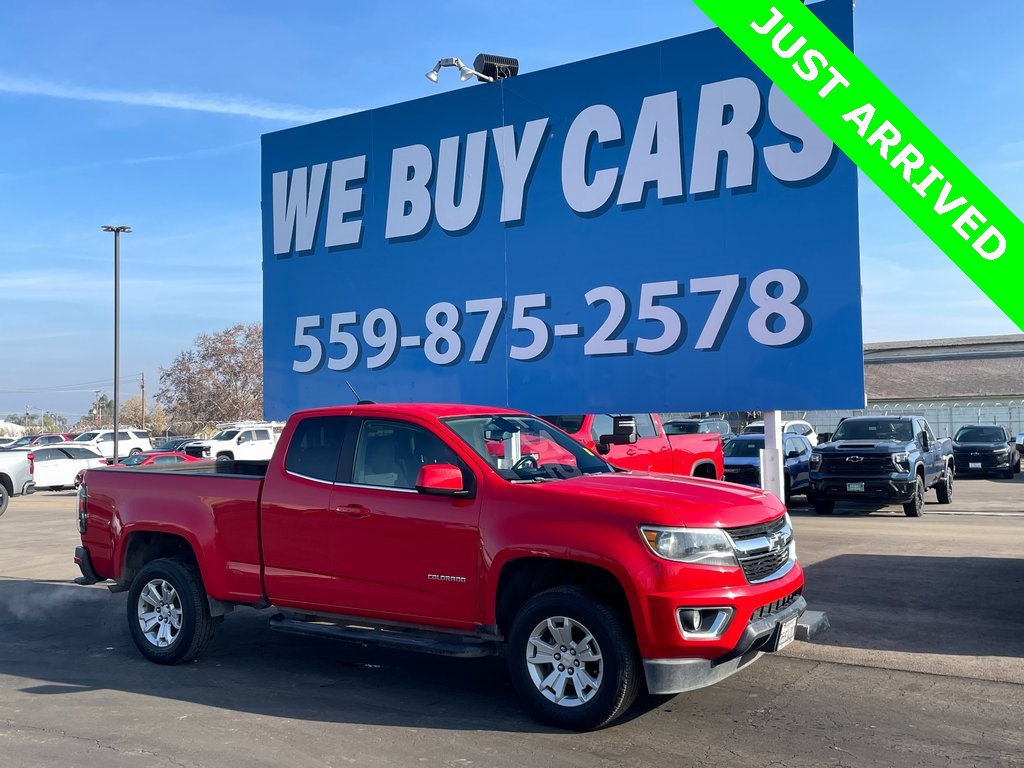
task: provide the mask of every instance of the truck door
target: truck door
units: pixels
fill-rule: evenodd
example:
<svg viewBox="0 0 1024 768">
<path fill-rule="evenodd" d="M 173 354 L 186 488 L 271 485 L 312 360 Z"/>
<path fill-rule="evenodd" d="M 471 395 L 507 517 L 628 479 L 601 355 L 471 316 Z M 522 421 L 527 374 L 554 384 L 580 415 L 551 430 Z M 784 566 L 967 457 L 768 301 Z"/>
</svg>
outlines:
<svg viewBox="0 0 1024 768">
<path fill-rule="evenodd" d="M 289 443 L 283 467 L 272 465 L 268 470 L 260 505 L 264 584 L 270 601 L 281 606 L 333 609 L 337 602 L 332 545 L 332 529 L 336 516 L 331 503 L 338 474 L 339 460 L 346 437 L 358 424 L 352 416 L 321 416 L 306 418 L 297 425 Z"/>
<path fill-rule="evenodd" d="M 941 463 L 942 459 L 937 441 L 927 421 L 921 419 L 918 423 L 923 437 L 922 442 L 927 444 L 927 450 L 924 457 L 926 472 L 926 486 L 931 487 L 936 481 L 938 473 L 943 469 Z"/>
<path fill-rule="evenodd" d="M 637 440 L 635 444 L 621 445 L 611 445 L 609 453 L 603 457 L 610 463 L 623 469 L 659 472 L 672 472 L 672 459 L 668 440 L 657 432 L 650 414 L 630 414 L 635 418 L 637 427 Z M 594 414 L 591 423 L 591 435 L 596 444 L 600 439 L 600 435 L 612 433 L 612 414 Z"/>
<path fill-rule="evenodd" d="M 421 495 L 414 488 L 420 466 L 432 463 L 455 464 L 471 471 L 441 438 L 419 425 L 397 419 L 365 418 L 361 424 L 349 467 L 342 467 L 342 481 L 334 488 L 331 538 L 340 609 L 401 616 L 412 622 L 420 618 L 440 619 L 469 626 L 474 620 L 478 567 L 480 498 Z"/>
</svg>

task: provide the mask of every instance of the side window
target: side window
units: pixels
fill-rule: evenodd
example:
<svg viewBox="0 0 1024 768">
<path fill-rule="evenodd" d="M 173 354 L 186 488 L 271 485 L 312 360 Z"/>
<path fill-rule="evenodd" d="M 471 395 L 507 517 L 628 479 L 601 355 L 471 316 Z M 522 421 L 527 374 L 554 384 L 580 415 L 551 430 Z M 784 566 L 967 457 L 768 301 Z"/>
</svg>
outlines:
<svg viewBox="0 0 1024 768">
<path fill-rule="evenodd" d="M 657 437 L 658 433 L 654 425 L 652 417 L 648 412 L 644 414 L 632 414 L 636 421 L 637 431 L 638 438 L 650 438 Z"/>
<path fill-rule="evenodd" d="M 250 429 L 241 433 L 238 439 L 239 444 L 251 442 L 253 438 L 253 433 Z"/>
<path fill-rule="evenodd" d="M 173 456 L 159 456 L 154 459 L 154 464 L 173 464 L 178 462 L 180 458 Z"/>
<path fill-rule="evenodd" d="M 64 456 L 53 450 L 46 449 L 32 451 L 35 462 L 42 462 L 54 460 L 60 458 L 64 458 Z"/>
<path fill-rule="evenodd" d="M 612 417 L 607 414 L 594 414 L 591 426 L 591 436 L 595 443 L 600 441 L 600 436 L 612 433 L 613 426 Z"/>
<path fill-rule="evenodd" d="M 352 481 L 356 484 L 414 490 L 419 469 L 426 464 L 453 464 L 461 467 L 459 459 L 452 449 L 434 434 L 416 425 L 396 421 L 368 419 L 363 423 L 356 446 Z"/>
<path fill-rule="evenodd" d="M 921 422 L 922 428 L 928 438 L 929 442 L 934 442 L 935 438 L 928 422 L 922 420 Z"/>
<path fill-rule="evenodd" d="M 98 437 L 97 442 L 113 442 L 113 433 L 103 433 Z"/>
<path fill-rule="evenodd" d="M 258 441 L 270 441 L 270 434 L 269 430 L 255 430 L 255 439 Z"/>
<path fill-rule="evenodd" d="M 127 441 L 133 438 L 132 437 L 129 432 L 125 430 L 126 431 L 118 431 L 118 438 L 119 442 L 122 441 Z"/>
<path fill-rule="evenodd" d="M 305 477 L 332 483 L 336 481 L 343 440 L 349 417 L 330 416 L 308 418 L 299 423 L 291 439 L 285 461 L 285 468 L 288 472 Z"/>
</svg>

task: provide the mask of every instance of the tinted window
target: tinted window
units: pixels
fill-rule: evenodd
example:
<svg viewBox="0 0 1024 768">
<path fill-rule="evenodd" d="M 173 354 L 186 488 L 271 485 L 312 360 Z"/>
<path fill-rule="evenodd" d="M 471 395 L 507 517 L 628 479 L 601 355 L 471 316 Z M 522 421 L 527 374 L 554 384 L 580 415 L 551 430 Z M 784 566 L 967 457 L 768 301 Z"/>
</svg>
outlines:
<svg viewBox="0 0 1024 768">
<path fill-rule="evenodd" d="M 1002 442 L 1007 440 L 1001 427 L 970 426 L 961 428 L 957 433 L 954 439 L 959 442 Z"/>
<path fill-rule="evenodd" d="M 266 441 L 270 440 L 270 434 L 269 430 L 255 430 L 255 439 L 261 441 Z"/>
<path fill-rule="evenodd" d="M 566 432 L 572 434 L 578 432 L 582 427 L 585 415 L 554 415 L 552 416 L 543 416 L 542 418 Z"/>
<path fill-rule="evenodd" d="M 40 449 L 32 451 L 35 462 L 41 462 L 66 458 L 63 454 L 53 449 Z"/>
<path fill-rule="evenodd" d="M 65 446 L 60 449 L 75 459 L 84 459 L 97 458 L 100 456 L 96 452 L 88 448 L 79 446 Z"/>
<path fill-rule="evenodd" d="M 595 414 L 592 419 L 591 432 L 591 436 L 595 442 L 600 442 L 600 435 L 605 435 L 612 434 L 613 430 L 613 424 L 612 417 L 607 414 Z"/>
<path fill-rule="evenodd" d="M 692 421 L 672 421 L 664 423 L 664 428 L 667 435 L 697 434 L 701 426 L 698 422 Z"/>
<path fill-rule="evenodd" d="M 637 431 L 638 438 L 648 438 L 657 437 L 658 433 L 654 425 L 651 414 L 632 414 L 636 421 Z"/>
<path fill-rule="evenodd" d="M 749 425 L 743 429 L 744 434 L 764 434 L 764 425 Z"/>
<path fill-rule="evenodd" d="M 458 457 L 439 437 L 420 427 L 402 422 L 383 420 L 368 420 L 363 423 L 357 443 L 353 468 L 353 483 L 385 487 L 414 489 L 420 467 L 426 464 L 460 464 Z"/>
<path fill-rule="evenodd" d="M 298 424 L 291 440 L 285 460 L 285 468 L 289 472 L 311 478 L 332 482 L 336 480 L 340 455 L 346 426 L 349 418 L 324 416 L 305 419 Z"/>
<path fill-rule="evenodd" d="M 83 442 L 87 442 L 95 440 L 100 433 L 93 431 L 84 433 L 73 439 L 76 441 Z"/>
<path fill-rule="evenodd" d="M 728 457 L 758 458 L 760 454 L 760 450 L 764 448 L 764 441 L 760 439 L 753 439 L 738 437 L 728 442 L 723 449 L 723 454 Z"/>
</svg>

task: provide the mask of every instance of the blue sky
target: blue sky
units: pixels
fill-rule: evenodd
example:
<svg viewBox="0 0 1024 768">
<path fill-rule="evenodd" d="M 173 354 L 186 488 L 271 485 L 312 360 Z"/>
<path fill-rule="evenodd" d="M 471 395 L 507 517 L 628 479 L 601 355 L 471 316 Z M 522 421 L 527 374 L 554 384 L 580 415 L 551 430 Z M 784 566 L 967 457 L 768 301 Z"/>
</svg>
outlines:
<svg viewBox="0 0 1024 768">
<path fill-rule="evenodd" d="M 159 370 L 202 333 L 261 319 L 260 135 L 297 124 L 462 87 L 454 70 L 444 70 L 437 86 L 422 76 L 440 56 L 458 56 L 470 62 L 480 50 L 518 56 L 524 73 L 708 28 L 711 22 L 687 0 L 577 3 L 529 0 L 495 6 L 448 2 L 353 3 L 340 0 L 138 3 L 97 0 L 4 0 L 0 26 L 0 296 L 3 320 L 0 362 L 0 417 L 29 408 L 61 413 L 74 423 L 89 407 L 96 389 L 112 395 L 113 258 L 111 236 L 99 230 L 102 224 L 128 224 L 135 230 L 121 241 L 121 397 L 137 395 L 142 372 L 149 396 L 158 388 Z M 1019 37 L 1024 7 L 1018 0 L 988 0 L 978 13 L 953 0 L 860 0 L 855 12 L 856 53 L 1018 216 L 1024 208 L 1024 104 L 1019 79 L 1024 57 Z M 1020 331 L 863 176 L 860 191 L 865 341 L 1015 333 Z"/>
</svg>

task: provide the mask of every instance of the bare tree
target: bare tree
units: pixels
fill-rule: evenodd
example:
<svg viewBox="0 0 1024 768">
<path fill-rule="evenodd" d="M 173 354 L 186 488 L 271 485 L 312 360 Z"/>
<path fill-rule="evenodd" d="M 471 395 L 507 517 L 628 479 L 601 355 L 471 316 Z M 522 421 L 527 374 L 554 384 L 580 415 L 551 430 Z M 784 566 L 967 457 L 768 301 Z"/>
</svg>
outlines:
<svg viewBox="0 0 1024 768">
<path fill-rule="evenodd" d="M 144 423 L 146 428 L 155 435 L 163 433 L 167 427 L 167 415 L 160 404 L 147 404 L 143 415 L 143 404 L 141 394 L 128 399 L 122 405 L 120 411 L 120 422 L 125 425 L 139 427 Z"/>
<path fill-rule="evenodd" d="M 187 432 L 195 431 L 199 425 L 222 421 L 232 421 L 262 418 L 263 405 L 262 388 L 262 325 L 257 323 L 235 325 L 221 332 L 196 336 L 193 347 L 178 354 L 168 367 L 160 367 L 160 387 L 156 400 L 164 408 L 168 422 L 175 426 L 182 425 Z"/>
</svg>

